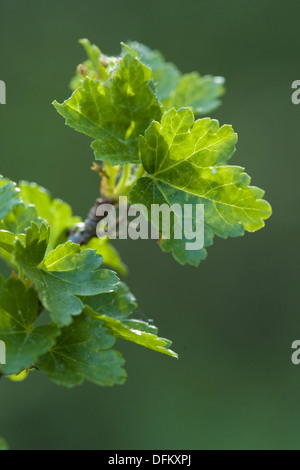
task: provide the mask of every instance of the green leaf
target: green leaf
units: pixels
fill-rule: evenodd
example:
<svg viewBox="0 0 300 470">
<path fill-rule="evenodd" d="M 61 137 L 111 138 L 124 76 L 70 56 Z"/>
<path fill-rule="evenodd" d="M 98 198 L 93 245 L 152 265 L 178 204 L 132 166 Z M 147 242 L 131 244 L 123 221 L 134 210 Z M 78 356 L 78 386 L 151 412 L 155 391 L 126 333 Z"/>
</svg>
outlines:
<svg viewBox="0 0 300 470">
<path fill-rule="evenodd" d="M 96 79 L 100 81 L 103 81 L 110 77 L 117 65 L 119 59 L 115 57 L 109 57 L 103 54 L 100 50 L 96 45 L 90 43 L 88 39 L 84 38 L 79 40 L 79 42 L 84 48 L 88 59 L 78 66 L 77 71 L 75 75 L 71 81 L 70 86 L 73 91 L 82 85 L 83 80 L 87 76 L 92 79 Z"/>
<path fill-rule="evenodd" d="M 152 78 L 156 85 L 158 98 L 162 102 L 168 99 L 171 94 L 177 86 L 180 80 L 181 74 L 177 67 L 173 64 L 165 61 L 165 59 L 161 53 L 156 50 L 152 50 L 148 47 L 138 42 L 131 42 L 128 44 L 122 43 L 123 49 L 125 53 L 128 52 L 134 56 L 140 58 L 140 60 L 152 70 Z"/>
<path fill-rule="evenodd" d="M 38 217 L 34 206 L 31 205 L 27 207 L 22 201 L 13 208 L 13 209 L 0 223 L 0 255 L 10 266 L 17 267 L 14 262 L 13 256 L 11 255 L 14 249 L 17 238 L 24 240 L 25 231 L 31 224 L 31 222 L 35 222 L 40 227 L 43 220 Z"/>
<path fill-rule="evenodd" d="M 126 378 L 126 373 L 123 368 L 124 360 L 119 352 L 111 349 L 115 342 L 115 338 L 103 326 L 101 321 L 91 319 L 85 312 L 78 317 L 76 317 L 71 325 L 66 328 L 63 328 L 55 346 L 49 352 L 39 359 L 38 364 L 39 370 L 47 374 L 49 378 L 57 384 L 72 387 L 76 385 L 80 385 L 85 379 L 99 385 L 108 386 L 116 384 L 122 384 Z"/>
<path fill-rule="evenodd" d="M 15 205 L 11 212 L 0 222 L 0 257 L 4 259 L 10 267 L 19 268 L 14 262 L 12 254 L 14 250 L 15 242 L 17 238 L 24 240 L 26 228 L 30 227 L 32 221 L 36 222 L 39 227 L 42 223 L 42 219 L 38 218 L 35 207 L 31 205 L 27 207 L 22 201 L 19 204 Z"/>
<path fill-rule="evenodd" d="M 33 221 L 40 225 L 42 221 L 39 217 L 38 219 L 36 208 L 32 205 L 27 206 L 22 202 L 15 206 L 11 212 L 0 222 L 0 228 L 16 235 L 25 234 L 26 229 L 30 226 Z"/>
<path fill-rule="evenodd" d="M 6 348 L 6 365 L 0 366 L 1 372 L 7 375 L 14 374 L 18 374 L 24 369 L 31 367 L 36 361 L 38 357 L 48 351 L 50 347 L 55 344 L 55 337 L 59 334 L 59 330 L 53 325 L 40 326 L 34 329 L 34 323 L 38 316 L 38 298 L 33 288 L 27 289 L 23 283 L 19 280 L 11 278 L 6 282 L 0 276 L 0 339 L 5 342 Z"/>
<path fill-rule="evenodd" d="M 181 186 L 188 182 L 189 186 L 199 188 L 199 175 L 203 176 L 201 172 L 209 170 L 209 177 L 216 178 L 213 167 L 227 161 L 234 154 L 237 137 L 230 125 L 225 125 L 220 128 L 218 121 L 207 118 L 199 119 L 195 122 L 193 113 L 186 107 L 178 111 L 172 109 L 164 114 L 161 123 L 153 122 L 145 132 L 145 137 L 140 136 L 141 159 L 146 171 L 156 177 L 166 180 L 178 178 Z"/>
<path fill-rule="evenodd" d="M 157 204 L 161 206 L 166 203 L 170 207 L 175 204 L 179 204 L 183 208 L 185 203 L 194 205 L 203 203 L 199 197 L 176 189 L 169 185 L 149 177 L 145 177 L 138 180 L 130 192 L 129 196 L 132 203 L 144 204 L 147 208 L 149 216 L 149 220 L 155 225 L 153 220 L 150 217 L 152 204 Z M 183 265 L 188 264 L 197 267 L 201 261 L 205 259 L 207 255 L 206 247 L 210 246 L 213 242 L 214 232 L 208 224 L 204 223 L 204 247 L 199 250 L 186 250 L 186 244 L 190 241 L 185 237 L 184 228 L 186 217 L 183 210 L 180 218 L 175 210 L 173 217 L 170 218 L 170 238 L 161 238 L 159 245 L 163 252 L 171 252 L 176 261 Z M 181 227 L 182 238 L 177 240 L 174 236 L 176 226 Z M 195 230 L 196 216 L 196 212 L 193 210 L 193 230 Z M 156 226 L 159 232 L 161 232 L 161 226 Z M 239 234 L 243 233 L 243 227 Z"/>
<path fill-rule="evenodd" d="M 98 269 L 101 264 L 102 258 L 92 250 L 88 249 L 81 251 L 79 245 L 69 242 L 59 246 L 45 257 L 49 236 L 49 229 L 43 224 L 40 229 L 33 223 L 31 227 L 26 232 L 26 241 L 23 243 L 17 239 L 14 255 L 16 262 L 20 265 L 27 277 L 35 284 L 44 307 L 49 313 L 52 320 L 59 326 L 64 326 L 70 324 L 73 316 L 79 315 L 83 309 L 83 305 L 77 295 L 92 295 L 112 291 L 119 280 L 113 272 L 105 269 Z"/>
<path fill-rule="evenodd" d="M 17 238 L 14 234 L 5 230 L 0 230 L 0 248 L 4 250 L 8 253 L 12 253 L 14 249 L 15 243 L 15 241 Z M 4 258 L 9 260 L 11 256 L 3 256 Z M 1 254 L 2 256 L 2 252 L 1 250 Z"/>
<path fill-rule="evenodd" d="M 83 248 L 89 248 L 95 251 L 102 256 L 103 260 L 103 264 L 115 269 L 125 276 L 128 272 L 128 269 L 125 263 L 122 261 L 118 252 L 112 244 L 110 243 L 108 238 L 97 238 L 93 237 Z"/>
<path fill-rule="evenodd" d="M 196 71 L 182 76 L 176 88 L 173 90 L 168 99 L 164 100 L 163 103 L 166 110 L 170 109 L 173 107 L 177 109 L 184 107 L 191 107 L 195 114 L 200 115 L 204 115 L 216 109 L 221 103 L 219 98 L 225 93 L 224 84 L 225 81 L 223 77 L 216 77 L 208 75 L 204 76 L 200 76 Z"/>
<path fill-rule="evenodd" d="M 145 331 L 140 330 L 142 322 L 139 321 L 135 327 L 129 326 L 122 322 L 114 318 L 109 317 L 105 315 L 97 315 L 95 317 L 102 321 L 106 327 L 110 328 L 114 336 L 125 340 L 130 341 L 145 347 L 170 356 L 173 357 L 178 358 L 177 354 L 169 348 L 170 344 L 170 341 L 164 338 L 161 338 L 152 333 Z M 145 328 L 149 325 L 145 324 Z"/>
<path fill-rule="evenodd" d="M 140 179 L 132 189 L 129 195 L 131 202 L 143 202 L 148 208 L 159 200 L 168 204 L 178 202 L 182 205 L 187 202 L 204 205 L 206 230 L 205 231 L 206 245 L 212 244 L 212 233 L 224 238 L 231 236 L 235 237 L 243 234 L 244 230 L 253 231 L 257 230 L 264 226 L 264 222 L 271 214 L 271 208 L 268 202 L 262 199 L 265 192 L 256 187 L 250 186 L 250 178 L 241 167 L 225 165 L 226 161 L 234 154 L 237 137 L 230 126 L 226 125 L 220 128 L 217 121 L 206 118 L 194 121 L 193 113 L 188 109 L 182 109 L 178 111 L 172 109 L 164 114 L 161 123 L 153 122 L 140 139 L 141 160 L 145 169 L 151 176 Z M 174 256 L 182 263 L 189 263 L 196 266 L 205 256 L 205 252 L 190 254 L 184 254 L 181 243 L 176 240 L 171 240 L 162 243 L 162 248 L 168 251 L 173 251 Z"/>
<path fill-rule="evenodd" d="M 62 243 L 66 241 L 66 231 L 82 220 L 79 217 L 73 216 L 71 208 L 68 204 L 59 199 L 53 199 L 48 191 L 44 188 L 34 183 L 30 183 L 25 181 L 19 183 L 22 199 L 26 205 L 34 205 L 38 216 L 47 221 L 51 229 L 50 234 L 50 238 L 47 250 L 50 251 L 56 247 L 58 243 Z"/>
<path fill-rule="evenodd" d="M 137 306 L 136 300 L 134 296 L 130 291 L 127 285 L 123 282 L 119 282 L 113 292 L 93 296 L 85 297 L 81 298 L 82 302 L 92 308 L 93 311 L 97 314 L 104 314 L 116 319 L 121 320 L 127 319 L 136 308 Z"/>
<path fill-rule="evenodd" d="M 86 305 L 86 308 L 92 318 L 96 318 L 102 321 L 106 327 L 108 327 L 114 336 L 124 339 L 173 357 L 179 357 L 169 348 L 172 344 L 168 339 L 157 337 L 157 327 L 144 321 L 128 318 L 137 307 L 135 298 L 124 283 L 119 283 L 115 291 L 111 293 L 95 296 L 82 298 L 82 302 Z"/>
<path fill-rule="evenodd" d="M 182 75 L 178 68 L 173 64 L 165 61 L 164 57 L 159 51 L 153 50 L 144 45 L 137 42 L 132 42 L 128 44 L 123 44 L 124 50 L 129 52 L 134 56 L 136 56 L 152 70 L 152 76 L 157 88 L 157 94 L 165 109 L 168 110 L 173 107 L 177 109 L 184 107 L 191 107 L 196 114 L 206 114 L 218 107 L 221 103 L 219 99 L 224 93 L 224 78 L 207 75 L 201 76 L 196 72 Z"/>
<path fill-rule="evenodd" d="M 0 220 L 7 216 L 12 209 L 20 202 L 19 193 L 18 189 L 14 183 L 4 178 L 0 174 Z"/>
<path fill-rule="evenodd" d="M 109 161 L 114 165 L 139 161 L 137 139 L 138 135 L 143 133 L 153 119 L 161 119 L 161 108 L 156 98 L 153 84 L 151 80 L 151 71 L 130 54 L 126 54 L 120 61 L 114 74 L 103 83 L 95 79 L 85 78 L 83 85 L 74 92 L 70 99 L 66 100 L 63 104 L 53 103 L 58 112 L 66 119 L 66 124 L 78 131 L 95 139 L 92 144 L 96 159 Z"/>
<path fill-rule="evenodd" d="M 101 52 L 99 48 L 95 45 L 90 43 L 89 39 L 83 38 L 78 41 L 84 48 L 89 59 L 94 69 L 94 70 L 98 70 L 100 67 L 100 60 Z"/>
</svg>

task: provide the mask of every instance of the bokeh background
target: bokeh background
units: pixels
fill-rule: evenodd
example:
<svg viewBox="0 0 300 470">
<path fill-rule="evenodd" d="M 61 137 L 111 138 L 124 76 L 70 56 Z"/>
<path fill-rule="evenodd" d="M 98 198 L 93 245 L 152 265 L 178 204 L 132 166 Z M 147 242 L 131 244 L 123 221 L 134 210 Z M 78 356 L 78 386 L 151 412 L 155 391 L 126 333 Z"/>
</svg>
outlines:
<svg viewBox="0 0 300 470">
<path fill-rule="evenodd" d="M 120 41 L 133 39 L 159 49 L 184 72 L 194 71 L 226 76 L 227 91 L 222 107 L 212 114 L 222 123 L 232 123 L 239 136 L 238 149 L 232 161 L 245 166 L 255 184 L 266 189 L 266 197 L 272 203 L 274 214 L 262 231 L 237 239 L 215 240 L 207 259 L 198 269 L 178 266 L 170 255 L 161 253 L 155 242 L 117 242 L 117 246 L 132 270 L 127 281 L 139 300 L 141 311 L 159 325 L 161 335 L 173 338 L 173 347 L 181 355 L 178 361 L 121 341 L 117 344 L 127 359 L 128 381 L 123 387 L 101 388 L 88 383 L 71 391 L 54 385 L 37 372 L 18 385 L 2 379 L 0 385 L 0 432 L 15 449 L 300 449 L 300 368 L 291 363 L 291 343 L 300 337 L 299 302 L 299 240 L 300 108 L 291 103 L 291 82 L 300 78 L 299 61 L 299 0 L 254 0 L 250 1 L 234 0 L 68 0 L 60 1 L 34 0 L 0 0 L 0 78 L 7 84 L 7 106 L 0 106 L 0 172 L 14 180 L 25 179 L 39 182 L 55 195 L 71 203 L 76 214 L 84 216 L 97 195 L 98 179 L 89 169 L 93 156 L 87 138 L 64 126 L 64 122 L 51 105 L 54 99 L 60 101 L 69 96 L 68 82 L 76 66 L 85 56 L 76 40 L 86 36 L 108 54 L 118 54 Z"/>
</svg>

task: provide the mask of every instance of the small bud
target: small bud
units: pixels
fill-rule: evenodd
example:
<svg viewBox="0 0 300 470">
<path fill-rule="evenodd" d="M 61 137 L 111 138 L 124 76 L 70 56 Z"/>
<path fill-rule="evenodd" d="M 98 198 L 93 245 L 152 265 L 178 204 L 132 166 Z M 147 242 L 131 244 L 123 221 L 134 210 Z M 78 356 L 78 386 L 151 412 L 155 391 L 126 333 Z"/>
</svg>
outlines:
<svg viewBox="0 0 300 470">
<path fill-rule="evenodd" d="M 107 57 L 104 55 L 102 55 L 100 59 L 100 62 L 101 66 L 105 67 L 109 66 L 108 65 Z"/>
<path fill-rule="evenodd" d="M 92 165 L 91 170 L 94 171 L 104 177 L 109 178 L 109 176 L 105 170 L 104 171 L 103 167 L 95 162 L 93 162 Z"/>
<path fill-rule="evenodd" d="M 80 64 L 77 66 L 77 70 L 82 76 L 86 76 L 88 72 L 87 68 L 82 64 Z"/>
</svg>

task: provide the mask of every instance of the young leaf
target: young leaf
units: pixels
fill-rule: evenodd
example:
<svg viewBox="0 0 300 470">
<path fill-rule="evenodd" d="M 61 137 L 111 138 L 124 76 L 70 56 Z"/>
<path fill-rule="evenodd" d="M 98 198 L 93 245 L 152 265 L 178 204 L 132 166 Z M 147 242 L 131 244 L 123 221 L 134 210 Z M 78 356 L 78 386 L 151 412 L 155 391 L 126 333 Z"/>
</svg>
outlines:
<svg viewBox="0 0 300 470">
<path fill-rule="evenodd" d="M 24 239 L 26 229 L 30 226 L 33 221 L 39 226 L 41 225 L 42 221 L 37 215 L 35 207 L 31 205 L 27 207 L 22 201 L 13 208 L 13 209 L 0 223 L 0 257 L 4 259 L 9 265 L 17 269 L 19 267 L 14 263 L 14 259 L 12 255 L 17 237 L 22 240 Z"/>
<path fill-rule="evenodd" d="M 51 251 L 59 244 L 67 241 L 67 231 L 81 222 L 81 218 L 72 214 L 71 206 L 59 199 L 53 199 L 48 191 L 44 188 L 34 183 L 22 182 L 19 184 L 23 201 L 29 206 L 25 209 L 19 209 L 20 214 L 17 218 L 13 211 L 5 220 L 5 224 L 3 224 L 3 228 L 16 234 L 25 232 L 24 230 L 30 226 L 32 221 L 38 222 L 37 214 L 48 223 L 51 228 L 47 252 Z M 103 258 L 103 263 L 117 270 L 122 274 L 127 274 L 127 267 L 122 261 L 116 249 L 109 243 L 108 239 L 103 239 L 93 238 L 87 245 L 83 245 L 82 249 L 90 248 L 97 251 Z M 17 226 L 13 231 L 11 220 L 17 219 Z M 0 234 L 0 247 L 1 245 L 1 232 Z"/>
<path fill-rule="evenodd" d="M 64 326 L 70 324 L 73 316 L 79 315 L 83 309 L 83 305 L 77 295 L 92 295 L 112 291 L 118 280 L 115 274 L 111 271 L 103 269 L 98 269 L 103 259 L 92 250 L 88 249 L 81 251 L 79 245 L 69 242 L 59 246 L 45 257 L 49 236 L 49 229 L 43 224 L 40 230 L 35 223 L 30 227 L 26 232 L 26 239 L 23 244 L 20 240 L 16 241 L 14 256 L 16 261 L 36 287 L 44 307 L 49 313 L 52 320 L 59 326 Z"/>
<path fill-rule="evenodd" d="M 181 73 L 174 64 L 166 62 L 160 51 L 154 51 L 144 45 L 137 42 L 133 42 L 128 45 L 123 44 L 124 49 L 136 56 L 152 70 L 153 78 L 157 88 L 158 96 L 166 111 L 173 107 L 177 109 L 184 107 L 191 107 L 195 114 L 201 115 L 206 114 L 219 106 L 221 102 L 219 98 L 224 94 L 224 78 L 207 75 L 201 76 L 196 72 L 183 75 Z"/>
<path fill-rule="evenodd" d="M 34 183 L 30 183 L 25 181 L 19 183 L 22 199 L 26 205 L 34 205 L 38 216 L 46 221 L 49 225 L 51 229 L 49 243 L 46 251 L 50 251 L 56 247 L 58 243 L 62 243 L 66 241 L 66 231 L 81 221 L 80 217 L 73 216 L 71 207 L 66 203 L 59 199 L 52 199 L 51 194 L 44 188 Z M 30 222 L 28 224 L 26 228 L 30 226 Z"/>
<path fill-rule="evenodd" d="M 16 235 L 25 234 L 26 229 L 30 226 L 33 221 L 37 223 L 37 224 L 41 224 L 42 220 L 38 218 L 36 208 L 32 205 L 26 206 L 22 201 L 13 208 L 13 209 L 0 223 L 0 228 Z"/>
<path fill-rule="evenodd" d="M 14 244 L 16 239 L 16 236 L 12 233 L 1 229 L 0 232 L 0 247 L 1 249 L 0 254 L 3 259 L 10 261 L 11 257 L 9 254 L 13 252 L 14 248 Z"/>
<path fill-rule="evenodd" d="M 129 42 L 128 44 L 122 43 L 124 53 L 130 52 L 135 57 L 137 57 L 152 70 L 152 77 L 157 89 L 157 94 L 159 99 L 162 103 L 169 98 L 172 93 L 176 88 L 180 81 L 181 74 L 178 68 L 172 63 L 166 62 L 162 54 L 156 50 L 152 50 L 148 47 L 138 42 Z"/>
<path fill-rule="evenodd" d="M 210 229 L 206 237 L 211 245 L 212 232 L 220 237 L 237 236 L 243 234 L 244 230 L 253 231 L 257 230 L 264 226 L 264 222 L 271 214 L 271 208 L 268 202 L 262 199 L 264 192 L 257 187 L 249 186 L 250 178 L 241 167 L 225 165 L 228 159 L 233 155 L 237 138 L 231 127 L 226 125 L 220 128 L 217 121 L 206 118 L 194 121 L 193 113 L 188 109 L 182 109 L 178 111 L 172 109 L 164 114 L 161 123 L 153 122 L 145 133 L 145 137 L 140 136 L 140 148 L 142 164 L 150 176 L 140 179 L 132 189 L 129 195 L 131 202 L 143 202 L 148 208 L 159 199 L 170 204 L 176 201 L 182 204 L 186 201 L 186 193 L 193 198 L 193 203 L 204 204 L 206 229 Z M 188 255 L 184 257 L 175 253 L 175 258 L 181 258 L 181 262 L 190 262 L 197 265 L 196 255 L 199 261 L 203 255 L 199 253 L 194 255 L 191 262 Z M 171 241 L 165 243 L 166 251 L 172 250 Z"/>
<path fill-rule="evenodd" d="M 78 88 L 69 99 L 62 104 L 54 102 L 54 106 L 61 115 L 66 118 L 66 124 L 78 131 L 95 139 L 92 144 L 96 159 L 109 161 L 114 165 L 139 161 L 137 139 L 138 135 L 144 131 L 153 119 L 161 119 L 161 108 L 156 98 L 154 87 L 151 80 L 151 71 L 130 54 L 126 54 L 120 61 L 115 73 L 103 83 L 97 80 L 93 80 L 88 77 L 84 80 L 82 87 Z"/>
<path fill-rule="evenodd" d="M 77 71 L 75 75 L 71 81 L 70 86 L 73 91 L 82 85 L 84 78 L 88 77 L 92 79 L 96 79 L 100 81 L 104 81 L 111 76 L 118 64 L 119 58 L 113 57 L 109 57 L 103 54 L 100 50 L 96 45 L 90 43 L 88 39 L 84 38 L 79 40 L 79 42 L 84 48 L 88 59 L 81 64 L 77 67 Z"/>
<path fill-rule="evenodd" d="M 88 314 L 84 313 L 77 317 L 70 326 L 63 328 L 55 346 L 46 354 L 39 359 L 37 363 L 38 369 L 47 374 L 49 378 L 57 384 L 72 387 L 76 385 L 80 385 L 85 379 L 98 385 L 109 386 L 116 384 L 122 384 L 126 378 L 126 373 L 123 367 L 125 361 L 119 352 L 111 349 L 115 342 L 115 339 L 102 324 L 100 321 L 91 319 Z"/>
<path fill-rule="evenodd" d="M 0 366 L 1 372 L 7 375 L 14 374 L 18 374 L 23 370 L 32 366 L 40 355 L 46 353 L 55 343 L 55 339 L 59 332 L 56 326 L 52 325 L 41 326 L 34 329 L 34 323 L 38 315 L 38 299 L 35 291 L 31 288 L 27 289 L 21 281 L 11 277 L 6 283 L 0 276 L 0 338 L 6 343 L 6 365 Z"/>
</svg>

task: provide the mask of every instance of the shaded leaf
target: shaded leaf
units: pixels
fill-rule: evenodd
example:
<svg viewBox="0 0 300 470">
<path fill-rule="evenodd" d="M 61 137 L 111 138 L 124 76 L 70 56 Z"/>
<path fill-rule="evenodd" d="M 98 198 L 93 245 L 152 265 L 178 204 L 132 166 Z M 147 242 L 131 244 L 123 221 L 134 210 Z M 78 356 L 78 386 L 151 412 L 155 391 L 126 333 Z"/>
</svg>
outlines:
<svg viewBox="0 0 300 470">
<path fill-rule="evenodd" d="M 122 260 L 118 252 L 114 246 L 110 243 L 108 238 L 97 238 L 93 237 L 83 248 L 89 248 L 95 251 L 102 256 L 103 260 L 103 264 L 115 269 L 125 276 L 128 272 L 128 269 L 126 265 Z"/>
<path fill-rule="evenodd" d="M 81 298 L 82 302 L 92 308 L 96 314 L 104 314 L 116 319 L 123 320 L 130 316 L 132 312 L 136 309 L 137 305 L 136 300 L 134 296 L 130 291 L 127 285 L 123 282 L 119 282 L 115 288 L 113 292 L 93 296 L 85 297 Z"/>
<path fill-rule="evenodd" d="M 165 109 L 168 110 L 173 107 L 177 109 L 184 107 L 191 107 L 195 114 L 206 114 L 213 110 L 221 104 L 220 98 L 225 92 L 224 85 L 225 79 L 222 77 L 208 75 L 202 76 L 198 73 L 194 72 L 182 75 L 176 66 L 172 63 L 166 62 L 162 54 L 156 50 L 152 50 L 146 46 L 137 42 L 132 42 L 128 44 L 123 44 L 124 49 L 136 56 L 152 70 L 152 76 L 157 88 L 157 94 Z"/>
<path fill-rule="evenodd" d="M 138 180 L 130 192 L 129 196 L 132 203 L 137 203 L 144 204 L 147 208 L 150 222 L 155 225 L 151 215 L 151 207 L 154 203 L 160 206 L 166 204 L 171 207 L 177 203 L 183 209 L 185 204 L 192 204 L 194 208 L 198 204 L 202 204 L 203 201 L 197 196 L 176 189 L 169 185 L 157 180 L 147 177 L 145 177 Z M 204 217 L 204 245 L 201 249 L 193 250 L 187 250 L 185 245 L 191 241 L 186 238 L 184 231 L 184 225 L 187 218 L 183 210 L 180 218 L 176 211 L 170 219 L 170 236 L 165 238 L 161 238 L 159 245 L 163 252 L 171 252 L 175 259 L 182 265 L 187 264 L 197 267 L 201 261 L 205 259 L 207 255 L 206 247 L 210 246 L 213 242 L 214 233 L 211 227 L 206 223 Z M 181 235 L 182 239 L 177 239 L 173 236 L 177 225 L 180 227 Z M 193 210 L 192 224 L 194 232 L 196 221 L 196 211 Z M 237 234 L 241 235 L 245 230 L 241 227 L 242 230 Z M 161 232 L 161 225 L 155 227 Z"/>
<path fill-rule="evenodd" d="M 166 110 L 170 109 L 173 107 L 177 109 L 184 107 L 191 107 L 194 113 L 198 115 L 205 115 L 218 107 L 221 103 L 219 98 L 225 93 L 224 84 L 225 81 L 223 77 L 216 77 L 208 75 L 200 76 L 196 71 L 182 76 L 178 84 L 167 99 L 163 103 Z"/>
<path fill-rule="evenodd" d="M 57 384 L 72 387 L 76 385 L 80 385 L 85 379 L 98 385 L 109 386 L 116 384 L 122 384 L 126 378 L 126 373 L 123 368 L 124 360 L 119 352 L 111 349 L 115 342 L 115 338 L 103 326 L 101 321 L 91 319 L 85 312 L 83 314 L 75 318 L 72 324 L 66 328 L 63 328 L 55 346 L 46 354 L 39 359 L 38 364 L 38 369 L 47 374 L 49 378 Z"/>
<path fill-rule="evenodd" d="M 6 348 L 6 365 L 0 366 L 0 370 L 6 375 L 15 374 L 19 374 L 23 369 L 27 369 L 33 365 L 39 356 L 49 350 L 49 348 L 55 344 L 55 338 L 59 333 L 57 327 L 53 325 L 40 326 L 34 329 L 34 323 L 38 315 L 38 299 L 36 293 L 32 288 L 26 289 L 25 285 L 19 280 L 11 278 L 6 282 L 0 277 L 0 339 L 5 342 Z"/>
<path fill-rule="evenodd" d="M 106 327 L 108 327 L 114 336 L 124 339 L 173 357 L 178 357 L 176 353 L 169 349 L 172 343 L 168 340 L 157 336 L 157 328 L 153 325 L 147 322 L 135 319 L 128 318 L 137 307 L 136 300 L 124 283 L 119 283 L 114 292 L 96 296 L 81 298 L 92 318 L 96 318 L 102 321 Z"/>
</svg>

